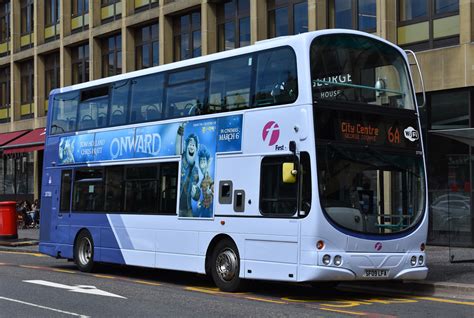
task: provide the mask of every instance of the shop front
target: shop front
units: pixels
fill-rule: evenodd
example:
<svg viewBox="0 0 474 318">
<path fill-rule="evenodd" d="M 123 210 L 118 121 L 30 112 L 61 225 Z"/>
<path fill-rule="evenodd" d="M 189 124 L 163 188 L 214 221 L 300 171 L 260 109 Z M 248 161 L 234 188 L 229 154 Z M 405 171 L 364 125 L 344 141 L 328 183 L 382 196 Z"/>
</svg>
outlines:
<svg viewBox="0 0 474 318">
<path fill-rule="evenodd" d="M 38 128 L 38 129 L 13 132 L 12 133 L 0 134 L 0 201 L 21 201 L 26 200 L 32 203 L 34 199 L 39 198 L 39 194 L 41 182 L 43 157 L 44 139 L 45 139 L 44 128 Z"/>
<path fill-rule="evenodd" d="M 429 206 L 430 219 L 429 238 L 428 244 L 450 246 L 450 256 L 452 260 L 465 260 L 474 259 L 474 223 L 472 183 L 474 179 L 474 125 L 472 107 L 474 103 L 471 102 L 474 90 L 470 89 L 462 89 L 429 93 L 425 119 L 424 120 L 427 130 L 425 145 L 428 172 Z"/>
</svg>

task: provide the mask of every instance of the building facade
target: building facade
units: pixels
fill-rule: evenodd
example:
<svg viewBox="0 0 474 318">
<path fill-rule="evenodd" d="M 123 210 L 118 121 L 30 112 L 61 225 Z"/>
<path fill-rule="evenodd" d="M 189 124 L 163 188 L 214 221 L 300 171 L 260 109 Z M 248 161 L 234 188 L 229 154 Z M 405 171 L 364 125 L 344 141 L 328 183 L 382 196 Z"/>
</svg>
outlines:
<svg viewBox="0 0 474 318">
<path fill-rule="evenodd" d="M 432 244 L 453 244 L 459 246 L 474 246 L 474 230 L 472 180 L 474 176 L 474 160 L 472 155 L 474 143 L 474 41 L 474 3 L 470 0 L 185 0 L 0 0 L 0 186 L 0 200 L 32 200 L 39 197 L 41 180 L 43 130 L 48 110 L 48 96 L 51 89 L 252 44 L 259 40 L 279 36 L 329 28 L 351 28 L 373 33 L 416 53 L 420 62 L 427 94 L 427 102 L 420 113 L 424 129 L 424 139 L 427 152 L 431 217 L 429 239 Z"/>
</svg>

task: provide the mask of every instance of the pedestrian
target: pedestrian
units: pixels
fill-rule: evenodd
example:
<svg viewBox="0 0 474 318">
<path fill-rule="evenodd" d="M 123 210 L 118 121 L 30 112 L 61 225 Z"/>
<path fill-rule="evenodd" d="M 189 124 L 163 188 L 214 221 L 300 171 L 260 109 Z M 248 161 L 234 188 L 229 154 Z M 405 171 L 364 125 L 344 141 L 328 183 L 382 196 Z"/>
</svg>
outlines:
<svg viewBox="0 0 474 318">
<path fill-rule="evenodd" d="M 23 224 L 22 228 L 25 229 L 27 228 L 30 223 L 31 223 L 29 214 L 28 213 L 28 202 L 26 201 L 22 201 L 18 204 L 17 205 L 17 212 L 22 216 L 23 220 Z"/>
<path fill-rule="evenodd" d="M 33 214 L 32 221 L 33 219 L 33 224 L 37 227 L 39 226 L 40 214 L 40 206 L 39 199 L 35 199 L 31 207 Z"/>
</svg>

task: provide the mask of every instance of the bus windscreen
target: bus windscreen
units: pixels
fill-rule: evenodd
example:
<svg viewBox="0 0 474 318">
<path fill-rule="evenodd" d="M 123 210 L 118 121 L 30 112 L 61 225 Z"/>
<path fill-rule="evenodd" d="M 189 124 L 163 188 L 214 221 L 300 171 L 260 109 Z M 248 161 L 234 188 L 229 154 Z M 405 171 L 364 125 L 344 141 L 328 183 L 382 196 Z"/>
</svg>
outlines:
<svg viewBox="0 0 474 318">
<path fill-rule="evenodd" d="M 320 36 L 314 40 L 311 47 L 311 64 L 314 106 L 314 121 L 318 170 L 318 181 L 321 205 L 327 217 L 337 226 L 350 231 L 378 235 L 388 235 L 412 229 L 422 219 L 425 202 L 425 181 L 420 130 L 407 70 L 407 64 L 398 50 L 388 44 L 362 36 L 340 34 Z"/>
<path fill-rule="evenodd" d="M 317 101 L 351 102 L 396 108 L 409 109 L 414 109 L 414 102 L 405 61 L 400 52 L 392 46 L 368 37 L 346 34 L 319 36 L 313 42 L 310 49 L 313 99 Z"/>
</svg>

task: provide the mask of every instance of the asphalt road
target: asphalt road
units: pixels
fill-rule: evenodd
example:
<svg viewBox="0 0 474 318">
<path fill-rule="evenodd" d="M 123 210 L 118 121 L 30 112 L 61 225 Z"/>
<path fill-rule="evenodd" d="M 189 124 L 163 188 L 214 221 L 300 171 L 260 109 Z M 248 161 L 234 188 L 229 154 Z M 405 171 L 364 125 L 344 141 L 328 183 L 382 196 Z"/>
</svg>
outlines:
<svg viewBox="0 0 474 318">
<path fill-rule="evenodd" d="M 219 292 L 204 276 L 180 272 L 107 265 L 100 266 L 97 272 L 90 274 L 78 272 L 72 263 L 37 254 L 27 254 L 0 251 L 0 317 L 71 317 L 75 316 L 104 317 L 157 317 L 256 317 L 338 317 L 345 316 L 380 317 L 474 317 L 474 301 L 446 299 L 431 297 L 370 294 L 347 290 L 324 288 L 318 290 L 306 285 L 287 284 L 264 282 L 251 282 L 245 292 L 233 294 Z"/>
</svg>

